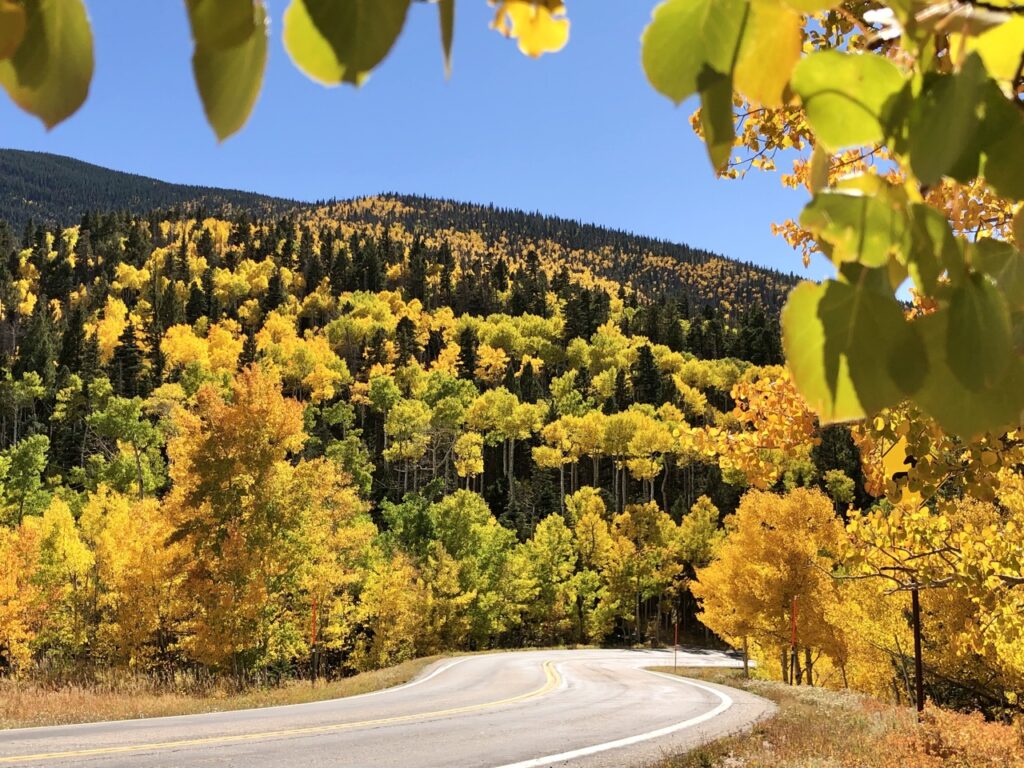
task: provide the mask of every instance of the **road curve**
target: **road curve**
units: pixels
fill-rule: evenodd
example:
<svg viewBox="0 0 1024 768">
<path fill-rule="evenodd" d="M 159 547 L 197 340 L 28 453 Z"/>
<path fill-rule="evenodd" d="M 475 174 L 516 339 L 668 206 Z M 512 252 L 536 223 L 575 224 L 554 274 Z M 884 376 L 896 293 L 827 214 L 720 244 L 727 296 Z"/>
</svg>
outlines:
<svg viewBox="0 0 1024 768">
<path fill-rule="evenodd" d="M 651 672 L 645 668 L 672 665 L 672 651 L 569 650 L 501 653 L 459 657 L 438 662 L 406 685 L 365 695 L 306 704 L 208 714 L 0 731 L 0 766 L 128 768 L 324 768 L 338 766 L 387 766 L 391 768 L 471 767 L 486 768 L 535 768 L 552 765 L 585 766 L 643 766 L 665 755 L 746 727 L 773 710 L 771 703 L 741 691 Z M 680 666 L 734 666 L 737 662 L 715 651 L 679 652 Z"/>
</svg>

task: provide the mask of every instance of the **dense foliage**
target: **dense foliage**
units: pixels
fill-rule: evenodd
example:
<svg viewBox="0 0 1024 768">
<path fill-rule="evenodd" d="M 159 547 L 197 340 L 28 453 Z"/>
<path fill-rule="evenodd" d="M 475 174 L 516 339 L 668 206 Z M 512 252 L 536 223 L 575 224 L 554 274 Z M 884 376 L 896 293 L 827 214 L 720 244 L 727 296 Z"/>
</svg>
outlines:
<svg viewBox="0 0 1024 768">
<path fill-rule="evenodd" d="M 834 280 L 798 285 L 789 299 L 785 321 L 788 366 L 799 388 L 820 416 L 830 423 L 862 418 L 909 400 L 946 429 L 963 437 L 1017 427 L 1024 404 L 1024 366 L 1018 346 L 1022 319 L 1019 237 L 1024 225 L 1018 202 L 1024 198 L 1024 10 L 1010 0 L 926 1 L 874 5 L 836 0 L 665 0 L 656 6 L 642 40 L 642 61 L 650 84 L 677 104 L 699 94 L 701 107 L 692 122 L 705 140 L 712 166 L 719 174 L 738 175 L 737 166 L 774 168 L 774 155 L 790 149 L 800 154 L 789 184 L 803 183 L 814 196 L 799 218 L 779 230 L 793 242 L 829 257 L 836 269 Z M 16 103 L 51 127 L 75 112 L 87 97 L 93 69 L 93 36 L 83 0 L 4 0 L 0 52 L 0 83 Z M 193 39 L 193 74 L 209 123 L 221 140 L 241 129 L 260 95 L 268 49 L 268 11 L 262 0 L 188 0 L 185 4 Z M 361 84 L 393 48 L 414 1 L 292 0 L 283 13 L 282 42 L 297 69 L 322 84 Z M 488 0 L 495 10 L 492 26 L 532 57 L 559 50 L 568 43 L 570 24 L 564 0 Z M 447 68 L 454 36 L 455 0 L 437 1 L 441 38 Z M 903 312 L 898 291 L 909 281 L 928 312 L 908 317 Z M 737 146 L 750 153 L 736 160 Z"/>
<path fill-rule="evenodd" d="M 238 669 L 311 663 L 310 621 L 330 669 L 373 666 L 436 648 L 663 637 L 674 617 L 694 620 L 686 580 L 710 558 L 721 508 L 731 510 L 745 485 L 816 484 L 838 471 L 852 487 L 860 471 L 849 435 L 837 433 L 827 452 L 812 445 L 813 421 L 783 376 L 777 322 L 756 308 L 693 307 L 684 295 L 650 295 L 593 274 L 580 251 L 571 272 L 553 240 L 525 250 L 487 248 L 473 230 L 412 231 L 379 223 L 400 201 L 337 204 L 282 218 L 221 220 L 91 215 L 65 230 L 28 227 L 19 238 L 2 226 L 0 475 L 5 573 L 0 594 L 0 658 L 7 669 L 104 662 L 145 667 L 193 663 Z"/>
<path fill-rule="evenodd" d="M 400 224 L 407 231 L 426 231 L 464 243 L 463 251 L 487 260 L 503 257 L 508 261 L 529 249 L 535 249 L 544 263 L 557 261 L 570 271 L 580 269 L 630 286 L 650 297 L 665 294 L 686 298 L 694 310 L 710 305 L 729 315 L 734 307 L 761 306 L 770 317 L 778 318 L 788 292 L 797 284 L 797 277 L 688 246 L 537 213 L 414 196 L 386 195 L 370 200 L 333 201 L 307 204 L 238 191 L 178 185 L 114 171 L 58 155 L 0 149 L 0 220 L 6 220 L 15 238 L 24 238 L 25 228 L 33 222 L 54 231 L 81 223 L 81 211 L 116 211 L 143 216 L 152 210 L 157 218 L 212 217 L 234 219 L 241 210 L 253 218 L 307 215 L 319 207 L 329 204 L 328 217 L 385 228 Z"/>
<path fill-rule="evenodd" d="M 930 691 L 940 698 L 1000 709 L 1020 690 L 1020 538 L 994 535 L 1023 524 L 1017 439 L 963 444 L 908 410 L 857 428 L 821 427 L 782 369 L 778 326 L 757 307 L 694 307 L 683 293 L 650 294 L 599 276 L 551 242 L 493 250 L 474 230 L 412 230 L 384 220 L 404 203 L 386 199 L 333 204 L 277 218 L 202 219 L 87 214 L 76 227 L 3 233 L 0 404 L 0 663 L 9 674 L 65 673 L 101 664 L 162 671 L 190 665 L 241 674 L 256 670 L 345 672 L 441 650 L 557 643 L 665 641 L 677 620 L 692 637 L 702 625 L 759 659 L 766 673 L 906 697 L 911 658 L 905 587 L 923 586 Z M 886 511 L 926 499 L 941 506 L 942 517 Z M 788 652 L 794 602 L 798 607 L 798 658 Z"/>
<path fill-rule="evenodd" d="M 692 120 L 718 173 L 736 177 L 793 152 L 793 171 L 782 179 L 813 194 L 801 216 L 777 227 L 789 243 L 832 260 L 835 279 L 795 287 L 781 316 L 789 375 L 778 366 L 773 276 L 752 287 L 719 259 L 676 253 L 659 272 L 659 244 L 583 243 L 581 254 L 533 235 L 510 243 L 474 230 L 408 227 L 412 198 L 336 203 L 283 218 L 92 217 L 64 231 L 6 234 L 2 342 L 9 361 L 2 420 L 4 660 L 13 669 L 37 660 L 94 658 L 146 665 L 188 662 L 241 669 L 309 660 L 316 636 L 334 664 L 363 668 L 431 648 L 656 636 L 700 600 L 703 623 L 790 681 L 848 685 L 900 698 L 913 693 L 907 595 L 924 625 L 923 660 L 933 697 L 997 710 L 1017 707 L 1024 684 L 1024 515 L 1021 443 L 1024 54 L 1020 6 L 1003 0 L 869 4 L 823 0 L 667 0 L 656 8 L 641 48 L 651 85 L 677 103 L 699 93 L 701 108 Z M 3 0 L 0 81 L 18 103 L 51 126 L 79 108 L 92 75 L 92 38 L 80 0 Z M 268 45 L 263 2 L 189 0 L 196 81 L 211 124 L 222 139 L 242 127 L 258 95 Z M 283 22 L 284 45 L 297 66 L 318 82 L 358 84 L 386 56 L 404 24 L 412 0 L 378 2 L 291 0 Z M 495 26 L 531 57 L 565 46 L 570 26 L 562 0 L 494 0 Z M 452 41 L 454 0 L 436 2 L 446 56 Z M 111 628 L 131 620 L 137 644 L 115 649 Z M 859 421 L 855 430 L 820 428 L 821 422 Z M 454 206 L 434 208 L 435 226 Z"/>
</svg>

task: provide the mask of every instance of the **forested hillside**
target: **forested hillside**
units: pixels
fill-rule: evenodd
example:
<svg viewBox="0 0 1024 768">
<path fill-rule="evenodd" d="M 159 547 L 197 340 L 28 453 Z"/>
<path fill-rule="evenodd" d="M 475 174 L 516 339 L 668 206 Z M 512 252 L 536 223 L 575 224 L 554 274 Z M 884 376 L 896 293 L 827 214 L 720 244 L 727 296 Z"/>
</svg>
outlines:
<svg viewBox="0 0 1024 768">
<path fill-rule="evenodd" d="M 733 507 L 747 481 L 772 486 L 785 472 L 815 482 L 837 466 L 845 469 L 850 495 L 859 471 L 847 434 L 822 453 L 780 435 L 768 450 L 754 439 L 762 401 L 794 397 L 781 379 L 778 325 L 757 306 L 727 314 L 668 293 L 651 296 L 596 275 L 546 239 L 524 250 L 490 244 L 477 231 L 417 230 L 379 223 L 404 214 L 404 202 L 385 200 L 338 204 L 265 220 L 243 213 L 231 220 L 88 214 L 73 228 L 0 229 L 2 506 L 8 567 L 35 547 L 59 546 L 60 568 L 30 582 L 62 607 L 36 615 L 30 600 L 0 643 L 2 664 L 19 667 L 34 658 L 104 658 L 163 665 L 181 659 L 260 666 L 296 658 L 311 601 L 320 601 L 324 636 L 337 665 L 374 666 L 428 648 L 657 636 L 684 604 L 671 551 L 678 523 L 694 504 L 705 528 Z M 579 524 L 597 526 L 603 543 L 618 547 L 617 566 L 572 549 L 572 529 Z M 431 603 L 433 632 L 400 630 L 414 616 L 391 616 L 396 589 L 406 598 L 423 589 L 435 597 L 402 604 L 406 612 Z M 626 576 L 636 553 L 627 528 L 654 525 L 641 583 Z M 814 426 L 806 419 L 792 428 L 803 437 Z M 131 624 L 139 633 L 123 638 L 117 628 Z M 59 585 L 80 567 L 73 589 Z M 147 591 L 174 583 L 173 593 Z"/>
<path fill-rule="evenodd" d="M 665 293 L 685 297 L 697 306 L 709 304 L 728 313 L 759 305 L 772 316 L 777 316 L 789 290 L 797 283 L 794 276 L 683 245 L 541 214 L 413 196 L 387 195 L 381 197 L 385 205 L 366 205 L 361 201 L 341 202 L 330 207 L 333 214 L 347 220 L 387 225 L 398 222 L 406 227 L 452 236 L 469 231 L 494 253 L 523 252 L 532 249 L 571 270 L 589 270 L 652 297 Z"/>
<path fill-rule="evenodd" d="M 84 211 L 141 214 L 158 210 L 176 217 L 183 212 L 194 216 L 279 215 L 291 211 L 310 213 L 319 209 L 332 220 L 388 228 L 397 224 L 405 230 L 461 243 L 459 256 L 470 260 L 466 268 L 490 269 L 500 257 L 507 262 L 532 249 L 545 259 L 571 270 L 587 270 L 598 276 L 620 282 L 652 298 L 666 293 L 684 298 L 698 309 L 708 304 L 729 316 L 743 307 L 759 306 L 776 319 L 789 289 L 795 285 L 795 277 L 682 245 L 541 214 L 445 200 L 399 195 L 317 204 L 301 203 L 239 191 L 172 184 L 140 176 L 113 171 L 66 157 L 13 150 L 0 150 L 0 216 L 19 237 L 29 221 L 44 226 L 64 227 L 79 224 Z"/>
<path fill-rule="evenodd" d="M 293 202 L 247 192 L 188 185 L 173 184 L 143 176 L 115 171 L 68 157 L 44 153 L 0 148 L 0 218 L 19 230 L 31 220 L 43 224 L 65 226 L 77 223 L 84 211 L 121 211 L 141 213 L 151 210 L 200 206 L 209 211 L 224 211 L 236 206 L 251 210 L 282 210 L 294 206 Z"/>
<path fill-rule="evenodd" d="M 84 214 L 74 226 L 0 227 L 0 674 L 63 676 L 109 667 L 166 674 L 185 667 L 226 675 L 343 674 L 437 651 L 545 644 L 661 642 L 677 622 L 690 638 L 721 638 L 757 657 L 764 671 L 795 682 L 854 687 L 896 699 L 912 697 L 913 632 L 906 608 L 907 572 L 931 580 L 922 595 L 930 696 L 1004 713 L 1024 686 L 1019 595 L 1011 568 L 1022 560 L 1017 540 L 992 534 L 1024 517 L 1021 441 L 1014 435 L 960 442 L 905 408 L 856 427 L 821 427 L 783 369 L 777 320 L 752 286 L 770 274 L 730 266 L 735 284 L 707 270 L 716 258 L 657 256 L 662 245 L 518 213 L 498 212 L 477 230 L 463 222 L 485 209 L 387 197 L 200 219 L 186 212 Z M 942 493 L 943 515 L 890 513 L 890 501 Z M 613 280 L 629 260 L 661 281 Z M 798 646 L 789 645 L 799 605 Z"/>
</svg>

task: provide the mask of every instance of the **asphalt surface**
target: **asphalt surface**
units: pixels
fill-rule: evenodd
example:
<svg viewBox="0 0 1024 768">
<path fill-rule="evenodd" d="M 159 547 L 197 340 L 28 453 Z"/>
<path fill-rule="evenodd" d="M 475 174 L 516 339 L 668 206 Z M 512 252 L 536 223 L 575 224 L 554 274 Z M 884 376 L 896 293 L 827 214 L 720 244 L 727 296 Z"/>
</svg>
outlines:
<svg viewBox="0 0 1024 768">
<path fill-rule="evenodd" d="M 647 671 L 647 667 L 673 665 L 672 651 L 577 650 L 502 653 L 460 657 L 436 663 L 407 685 L 355 697 L 307 704 L 196 715 L 0 731 L 0 766 L 130 768 L 324 768 L 338 766 L 387 766 L 391 768 L 473 767 L 484 768 L 532 768 L 536 766 L 643 766 L 670 754 L 750 726 L 774 709 L 768 701 L 740 691 Z M 679 666 L 736 666 L 737 661 L 714 651 L 679 652 Z"/>
</svg>

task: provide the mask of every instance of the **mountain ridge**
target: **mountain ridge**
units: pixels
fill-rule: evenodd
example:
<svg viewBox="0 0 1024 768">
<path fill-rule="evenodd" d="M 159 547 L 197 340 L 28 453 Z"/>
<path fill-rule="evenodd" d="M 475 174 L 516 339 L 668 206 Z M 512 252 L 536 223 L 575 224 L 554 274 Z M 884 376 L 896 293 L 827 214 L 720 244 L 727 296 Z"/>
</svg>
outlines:
<svg viewBox="0 0 1024 768">
<path fill-rule="evenodd" d="M 220 211 L 236 206 L 261 207 L 279 210 L 304 204 L 297 201 L 248 191 L 169 182 L 139 174 L 115 170 L 67 156 L 41 152 L 0 148 L 0 218 L 19 228 L 31 220 L 41 224 L 74 225 L 86 211 L 124 211 L 137 214 L 152 210 L 199 204 Z"/>
<path fill-rule="evenodd" d="M 302 220 L 316 217 L 319 212 L 366 227 L 400 227 L 408 231 L 452 237 L 471 232 L 494 261 L 512 249 L 520 254 L 530 250 L 549 251 L 548 260 L 571 270 L 589 268 L 594 274 L 625 284 L 652 298 L 662 295 L 684 296 L 695 305 L 732 309 L 758 306 L 777 317 L 789 289 L 799 280 L 796 275 L 680 243 L 534 211 L 393 192 L 354 198 L 305 202 L 240 190 L 172 183 L 141 175 L 114 170 L 61 155 L 0 148 L 0 220 L 6 220 L 16 233 L 31 223 L 63 227 L 79 223 L 85 213 L 123 212 L 134 215 L 171 211 L 175 219 L 184 212 L 230 218 L 242 216 L 265 219 L 284 216 Z M 479 265 L 488 269 L 486 256 Z"/>
</svg>

